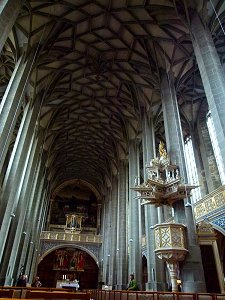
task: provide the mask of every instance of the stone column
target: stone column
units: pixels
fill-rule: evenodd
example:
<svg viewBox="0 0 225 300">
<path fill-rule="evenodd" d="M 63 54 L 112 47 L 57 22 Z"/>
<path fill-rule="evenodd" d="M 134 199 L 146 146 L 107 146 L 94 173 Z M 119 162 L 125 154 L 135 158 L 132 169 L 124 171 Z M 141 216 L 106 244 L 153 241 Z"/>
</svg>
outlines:
<svg viewBox="0 0 225 300">
<path fill-rule="evenodd" d="M 184 154 L 184 146 L 183 137 L 179 113 L 175 89 L 174 85 L 173 76 L 171 73 L 162 72 L 161 81 L 161 92 L 163 113 L 165 130 L 167 150 L 172 164 L 175 164 L 179 166 L 180 174 L 185 184 L 187 181 L 187 177 Z M 188 246 L 189 253 L 183 264 L 181 272 L 183 292 L 205 292 L 206 290 L 200 248 L 196 240 L 191 238 L 191 237 L 196 235 L 194 220 L 192 213 L 189 208 L 188 199 L 184 199 L 188 207 L 184 207 L 184 201 L 178 201 L 174 203 L 175 222 L 185 224 L 187 227 L 187 234 L 189 243 Z"/>
<path fill-rule="evenodd" d="M 2 0 L 0 3 L 0 54 L 1 52 L 3 47 L 15 22 L 24 1 L 20 0 Z"/>
<path fill-rule="evenodd" d="M 51 216 L 52 212 L 52 208 L 54 201 L 54 199 L 50 199 L 49 202 L 49 212 L 47 218 L 47 223 L 46 230 L 49 231 L 50 229 Z"/>
<path fill-rule="evenodd" d="M 130 188 L 135 187 L 135 182 L 137 182 L 139 177 L 139 151 L 138 144 L 137 140 L 131 140 L 129 144 L 129 204 L 128 208 L 129 214 L 128 225 L 129 247 L 129 273 L 133 273 L 140 287 L 141 286 L 142 278 L 141 273 L 142 275 L 142 268 L 141 237 L 141 222 L 140 218 L 141 214 L 140 205 L 140 201 L 137 197 L 137 192 L 136 192 Z"/>
<path fill-rule="evenodd" d="M 25 173 L 24 170 L 26 163 L 27 155 L 32 136 L 34 132 L 35 127 L 35 123 L 37 118 L 40 106 L 40 102 L 37 98 L 32 108 L 31 102 L 27 107 L 24 113 L 23 118 L 14 146 L 13 150 L 3 184 L 1 199 L 2 200 L 0 210 L 1 229 L 0 232 L 0 242 L 1 246 L 0 251 L 0 261 L 2 257 L 10 226 L 11 222 L 11 219 L 15 212 L 17 207 Z"/>
<path fill-rule="evenodd" d="M 206 113 L 205 111 L 204 115 L 199 116 L 198 127 L 199 137 L 200 141 L 199 145 L 204 168 L 206 184 L 207 185 L 208 193 L 212 192 L 213 191 L 220 186 L 221 186 L 221 182 L 217 164 L 214 153 L 208 128 L 206 121 Z"/>
<path fill-rule="evenodd" d="M 28 276 L 30 281 L 32 280 L 32 275 L 34 274 L 31 274 L 32 264 L 36 265 L 37 263 L 37 257 L 38 251 L 40 244 L 40 234 L 43 229 L 47 217 L 47 213 L 49 204 L 48 194 L 49 190 L 45 188 L 42 200 L 41 214 L 39 214 L 38 222 L 37 222 L 35 231 L 32 231 L 32 233 L 30 236 L 30 242 L 28 248 L 29 249 L 25 265 L 25 272 Z"/>
<path fill-rule="evenodd" d="M 104 258 L 103 260 L 104 254 L 103 256 L 104 250 L 102 245 L 101 248 L 99 250 L 99 263 L 98 268 L 99 266 L 98 278 L 98 288 L 101 288 L 101 284 L 99 284 L 99 283 L 103 281 L 103 268 Z M 104 209 L 105 195 L 102 195 L 101 199 L 99 199 L 99 200 L 101 207 L 100 219 L 99 222 L 100 222 L 99 233 L 97 233 L 103 236 L 104 229 L 103 231 L 104 225 Z"/>
<path fill-rule="evenodd" d="M 119 170 L 118 174 L 119 178 L 119 194 L 118 209 L 117 228 L 118 244 L 116 256 L 117 260 L 117 266 L 116 264 L 117 272 L 117 284 L 116 289 L 122 290 L 127 288 L 128 278 L 128 267 L 127 236 L 127 199 L 128 197 L 127 192 L 128 170 L 128 164 L 126 160 L 120 160 L 119 165 Z"/>
<path fill-rule="evenodd" d="M 46 225 L 47 216 L 49 209 L 49 204 L 50 206 L 49 199 L 50 190 L 49 187 L 49 181 L 46 187 L 46 194 L 44 198 L 45 199 L 45 203 L 44 212 L 41 216 L 41 222 L 38 228 L 39 231 L 37 236 L 34 235 L 35 237 L 36 240 L 38 235 L 38 240 L 40 243 L 40 241 L 39 237 L 41 232 L 47 229 L 46 228 L 47 223 Z"/>
<path fill-rule="evenodd" d="M 5 159 L 11 140 L 17 120 L 18 115 L 19 115 L 27 83 L 35 56 L 35 53 L 33 49 L 27 59 L 25 59 L 25 54 L 21 56 L 16 65 L 2 100 L 0 104 L 0 137 L 1 135 L 0 144 L 0 170 L 1 172 Z"/>
<path fill-rule="evenodd" d="M 33 228 L 35 223 L 36 227 L 36 231 L 35 229 L 36 236 L 36 240 L 34 244 L 39 246 L 40 244 L 40 235 L 37 234 L 37 229 L 39 226 L 39 221 L 40 223 L 37 213 L 37 207 L 42 199 L 40 196 L 38 199 L 38 192 L 36 195 L 36 191 L 38 190 L 37 186 L 41 183 L 39 182 L 40 178 L 40 174 L 42 174 L 41 169 L 42 171 L 42 162 L 39 160 L 35 174 L 33 182 L 33 187 L 30 196 L 30 205 L 29 205 L 23 226 L 23 230 L 29 235 L 27 236 L 31 236 L 29 229 L 27 226 L 28 222 L 30 222 L 30 224 L 33 218 L 36 221 L 31 224 L 30 225 L 31 229 L 33 225 Z M 20 248 L 18 251 L 17 260 L 15 260 L 14 265 L 14 271 L 12 275 L 13 278 L 17 274 L 16 265 L 17 267 L 16 261 L 19 261 L 22 255 L 23 255 L 22 250 L 24 246 L 24 239 L 20 244 Z M 37 205 L 36 203 L 37 200 Z"/>
<path fill-rule="evenodd" d="M 103 263 L 102 261 L 103 267 L 103 281 L 107 286 L 109 283 L 109 265 L 111 253 L 111 238 L 110 234 L 111 214 L 111 189 L 109 186 L 108 188 L 105 201 L 104 202 L 104 218 L 103 237 L 104 242 L 103 255 Z"/>
<path fill-rule="evenodd" d="M 158 217 L 157 208 L 153 205 L 145 205 L 144 209 L 145 211 L 145 223 L 146 241 L 147 263 L 148 282 L 146 284 L 146 290 L 165 290 L 164 262 L 157 257 L 154 252 L 154 232 L 151 228 L 158 223 Z M 143 167 L 144 181 L 148 180 L 147 179 L 147 174 L 145 166 L 149 164 L 150 160 L 156 157 L 155 148 L 155 138 L 153 122 L 150 111 L 149 113 L 145 113 L 143 117 L 142 130 L 143 154 Z"/>
<path fill-rule="evenodd" d="M 205 91 L 209 108 L 215 128 L 215 133 L 219 146 L 223 163 L 223 172 L 225 172 L 225 120 L 224 116 L 225 112 L 225 83 L 224 72 L 216 49 L 210 32 L 206 25 L 204 26 L 200 18 L 196 12 L 193 12 L 191 22 L 192 41 L 195 54 Z M 225 182 L 222 182 L 223 185 Z"/>
<path fill-rule="evenodd" d="M 97 206 L 97 234 L 100 234 L 101 222 L 101 212 L 102 204 L 98 203 Z"/>
<path fill-rule="evenodd" d="M 112 194 L 111 209 L 110 207 L 111 213 L 111 220 L 110 233 L 109 237 L 111 238 L 111 244 L 109 266 L 109 285 L 115 287 L 116 281 L 116 277 L 117 271 L 116 267 L 117 239 L 117 219 L 118 199 L 118 180 L 117 176 L 114 176 L 112 180 Z"/>
<path fill-rule="evenodd" d="M 105 270 L 104 261 L 104 256 L 105 250 L 102 245 L 100 249 L 100 250 L 99 273 L 100 273 L 98 277 L 98 281 L 101 282 L 105 282 L 105 277 L 104 268 Z M 102 239 L 104 239 L 105 223 L 105 210 L 106 194 L 103 196 L 102 203 L 102 207 L 101 222 L 102 226 L 101 227 L 101 231 Z M 101 286 L 100 287 L 101 289 Z"/>
<path fill-rule="evenodd" d="M 20 194 L 17 206 L 15 212 L 15 217 L 11 223 L 10 230 L 7 238 L 8 240 L 5 247 L 4 254 L 1 266 L 1 278 L 4 278 L 7 273 L 7 277 L 4 284 L 11 285 L 11 281 L 12 279 L 11 275 L 13 271 L 13 267 L 10 261 L 12 257 L 15 260 L 17 253 L 19 244 L 22 237 L 23 231 L 23 225 L 24 217 L 26 213 L 29 201 L 29 197 L 30 185 L 28 185 L 28 177 L 32 178 L 31 173 L 30 175 L 31 169 L 32 161 L 34 157 L 35 149 L 37 145 L 33 138 L 30 145 L 30 149 L 28 150 L 26 163 L 24 167 L 24 174 L 25 172 L 23 183 Z M 26 193 L 26 198 L 25 196 Z"/>
<path fill-rule="evenodd" d="M 204 163 L 202 158 L 200 146 L 201 144 L 201 137 L 200 139 L 198 128 L 195 129 L 195 130 L 191 132 L 191 137 L 193 148 L 194 155 L 196 164 L 197 174 L 198 176 L 200 189 L 201 197 L 203 197 L 208 194 L 208 190 L 205 173 L 204 167 Z"/>
<path fill-rule="evenodd" d="M 27 252 L 29 256 L 30 246 L 30 242 L 33 237 L 39 237 L 37 233 L 37 229 L 39 226 L 40 221 L 42 213 L 43 213 L 44 197 L 45 189 L 44 183 L 46 179 L 45 177 L 45 173 L 43 173 L 45 167 L 44 163 L 45 161 L 42 156 L 42 158 L 40 170 L 38 174 L 37 185 L 35 186 L 34 193 L 32 193 L 32 198 L 31 199 L 32 205 L 30 213 L 26 217 L 25 223 L 23 229 L 26 233 L 25 238 L 20 248 L 20 257 L 17 261 L 17 266 L 26 266 L 26 262 Z M 15 269 L 14 274 L 14 278 L 18 278 L 18 271 L 17 269 L 17 273 Z M 35 222 L 32 221 L 35 220 Z M 31 217 L 32 214 L 32 219 Z"/>
<path fill-rule="evenodd" d="M 112 186 L 109 191 L 109 195 L 107 203 L 107 210 L 106 208 L 107 216 L 107 224 L 105 228 L 106 229 L 105 234 L 105 241 L 106 245 L 104 258 L 106 270 L 106 285 L 110 285 L 111 269 L 111 264 L 110 264 L 112 252 L 111 230 L 112 218 L 111 210 L 112 202 Z"/>
<path fill-rule="evenodd" d="M 36 186 L 37 175 L 39 171 L 40 167 L 40 163 L 38 160 L 40 153 L 40 146 L 42 142 L 42 138 L 36 139 L 36 136 L 34 136 L 34 142 L 31 146 L 31 152 L 29 156 L 29 161 L 27 166 L 25 169 L 25 176 L 19 202 L 16 211 L 16 218 L 18 215 L 18 222 L 13 222 L 8 237 L 9 242 L 7 244 L 5 252 L 10 254 L 8 255 L 10 256 L 9 260 L 4 259 L 1 270 L 1 278 L 5 265 L 7 268 L 7 276 L 5 281 L 5 285 L 9 285 L 13 284 L 13 276 L 15 265 L 16 260 L 18 255 L 23 235 L 27 233 L 24 231 L 24 227 L 25 219 L 27 215 L 33 218 L 33 213 L 32 215 L 31 209 L 33 202 L 30 200 L 33 199 L 32 189 L 34 193 L 34 186 Z"/>
</svg>

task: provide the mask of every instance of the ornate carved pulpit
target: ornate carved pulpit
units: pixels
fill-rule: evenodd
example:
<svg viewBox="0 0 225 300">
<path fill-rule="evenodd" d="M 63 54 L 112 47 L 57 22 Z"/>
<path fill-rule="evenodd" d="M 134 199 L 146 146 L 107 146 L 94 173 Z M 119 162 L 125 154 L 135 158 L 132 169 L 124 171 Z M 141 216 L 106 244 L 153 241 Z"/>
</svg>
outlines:
<svg viewBox="0 0 225 300">
<path fill-rule="evenodd" d="M 197 186 L 195 186 L 181 183 L 181 178 L 179 174 L 179 166 L 171 164 L 165 149 L 163 148 L 164 144 L 160 141 L 159 151 L 160 157 L 157 157 L 151 160 L 149 165 L 146 166 L 147 176 L 147 180 L 143 183 L 132 188 L 133 190 L 137 191 L 139 196 L 141 200 L 141 204 L 155 204 L 156 206 L 167 205 L 171 205 L 175 202 L 183 199 L 190 196 L 190 191 Z"/>
<path fill-rule="evenodd" d="M 147 176 L 147 181 L 132 188 L 134 190 L 138 192 L 138 197 L 141 201 L 142 206 L 151 204 L 157 206 L 167 205 L 171 206 L 174 202 L 182 200 L 190 196 L 190 191 L 197 186 L 181 183 L 181 178 L 179 172 L 179 166 L 171 164 L 163 143 L 164 142 L 160 142 L 159 147 L 159 156 L 151 160 L 149 165 L 146 166 Z M 184 260 L 188 251 L 185 246 L 185 226 L 181 224 L 169 223 L 156 224 L 154 228 L 155 238 L 155 252 L 158 257 L 166 261 L 170 276 L 171 277 L 172 291 L 178 291 L 177 281 L 179 264 L 178 262 Z"/>
<path fill-rule="evenodd" d="M 178 291 L 177 280 L 177 276 L 179 269 L 179 261 L 183 261 L 188 251 L 186 248 L 186 238 L 185 231 L 186 227 L 182 224 L 168 223 L 161 223 L 163 224 L 158 224 L 154 226 L 155 246 L 155 252 L 158 257 L 166 261 L 167 266 L 171 279 L 172 291 Z"/>
</svg>

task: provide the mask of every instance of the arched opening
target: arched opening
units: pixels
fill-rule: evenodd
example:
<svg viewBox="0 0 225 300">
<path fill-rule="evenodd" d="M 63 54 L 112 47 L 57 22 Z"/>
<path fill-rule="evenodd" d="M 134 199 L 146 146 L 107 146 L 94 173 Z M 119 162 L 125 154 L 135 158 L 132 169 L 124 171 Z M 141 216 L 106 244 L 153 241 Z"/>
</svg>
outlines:
<svg viewBox="0 0 225 300">
<path fill-rule="evenodd" d="M 225 240 L 224 235 L 220 228 L 214 224 L 206 221 L 203 221 L 198 223 L 197 227 L 198 231 L 198 237 L 200 245 L 201 254 L 206 286 L 206 291 L 209 293 L 220 293 L 224 291 L 224 259 Z"/>
<path fill-rule="evenodd" d="M 73 180 L 67 181 L 60 185 L 54 192 L 52 196 L 52 200 L 50 223 L 49 229 L 52 230 L 63 231 L 66 229 L 70 231 L 72 228 L 76 231 L 79 222 L 79 228 L 82 233 L 87 233 L 96 234 L 97 226 L 97 209 L 98 199 L 99 195 L 92 185 L 82 180 L 73 179 Z M 71 219 L 72 215 L 73 217 L 73 225 Z M 70 222 L 72 226 L 68 226 Z M 67 225 L 67 228 L 64 227 Z"/>
<path fill-rule="evenodd" d="M 145 286 L 148 281 L 148 277 L 147 266 L 147 259 L 144 255 L 142 258 L 142 285 L 144 290 L 145 288 Z"/>
<path fill-rule="evenodd" d="M 79 282 L 80 290 L 85 289 L 93 288 L 97 288 L 98 280 L 98 267 L 95 261 L 88 253 L 77 248 L 69 247 L 63 247 L 55 250 L 51 252 L 42 259 L 38 266 L 37 273 L 44 287 L 62 287 L 64 283 L 73 282 L 76 278 Z"/>
</svg>

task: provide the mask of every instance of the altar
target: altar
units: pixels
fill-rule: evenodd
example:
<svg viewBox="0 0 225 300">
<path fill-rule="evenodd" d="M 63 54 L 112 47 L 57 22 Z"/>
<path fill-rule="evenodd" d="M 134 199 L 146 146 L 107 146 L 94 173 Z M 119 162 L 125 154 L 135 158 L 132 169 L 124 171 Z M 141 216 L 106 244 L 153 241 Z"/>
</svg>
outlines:
<svg viewBox="0 0 225 300">
<path fill-rule="evenodd" d="M 79 288 L 79 282 L 76 280 L 72 281 L 66 280 L 57 280 L 56 288 L 60 288 L 71 289 L 71 291 L 77 291 Z"/>
</svg>

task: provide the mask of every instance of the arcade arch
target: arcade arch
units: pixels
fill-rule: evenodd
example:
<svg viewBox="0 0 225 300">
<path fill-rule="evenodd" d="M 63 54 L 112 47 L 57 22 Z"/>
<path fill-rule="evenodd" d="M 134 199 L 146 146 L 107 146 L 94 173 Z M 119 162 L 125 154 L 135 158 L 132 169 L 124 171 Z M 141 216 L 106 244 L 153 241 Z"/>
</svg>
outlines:
<svg viewBox="0 0 225 300">
<path fill-rule="evenodd" d="M 98 272 L 99 270 L 97 257 L 89 250 L 84 247 L 76 245 L 68 245 L 64 245 L 56 246 L 42 254 L 40 258 L 39 263 L 37 267 L 37 273 L 41 280 L 43 286 L 53 286 L 62 287 L 64 282 L 65 283 L 68 281 L 72 282 L 76 279 L 78 280 L 80 285 L 80 289 L 90 288 L 96 288 L 98 284 Z"/>
</svg>

